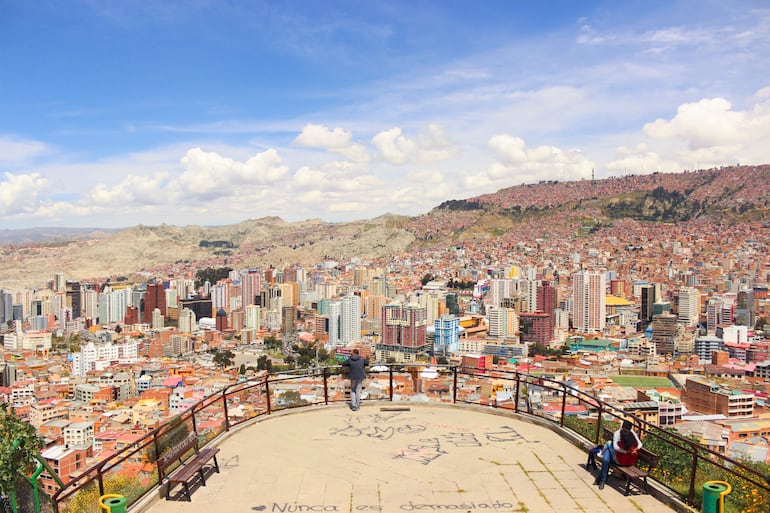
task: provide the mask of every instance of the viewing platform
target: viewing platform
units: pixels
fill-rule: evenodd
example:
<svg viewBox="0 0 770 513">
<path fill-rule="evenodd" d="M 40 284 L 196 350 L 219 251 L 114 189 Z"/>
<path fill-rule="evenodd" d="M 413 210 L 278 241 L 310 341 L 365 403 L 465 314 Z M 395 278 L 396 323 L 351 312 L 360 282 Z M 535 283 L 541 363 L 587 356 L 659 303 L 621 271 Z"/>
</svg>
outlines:
<svg viewBox="0 0 770 513">
<path fill-rule="evenodd" d="M 621 512 L 657 512 L 676 511 L 651 495 L 636 492 L 624 497 L 620 480 L 611 477 L 603 491 L 592 484 L 596 476 L 585 469 L 586 453 L 550 427 L 512 416 L 511 412 L 473 405 L 447 405 L 418 402 L 365 402 L 359 411 L 351 411 L 344 403 L 287 410 L 256 418 L 229 431 L 217 444 L 220 473 L 207 469 L 205 487 L 196 479 L 192 481 L 190 503 L 178 487 L 172 491 L 171 500 L 163 499 L 161 490 L 149 494 L 131 508 L 130 512 L 167 513 L 305 512 L 310 511 L 354 512 L 454 511 L 469 512 L 486 511 L 548 513 Z"/>
</svg>

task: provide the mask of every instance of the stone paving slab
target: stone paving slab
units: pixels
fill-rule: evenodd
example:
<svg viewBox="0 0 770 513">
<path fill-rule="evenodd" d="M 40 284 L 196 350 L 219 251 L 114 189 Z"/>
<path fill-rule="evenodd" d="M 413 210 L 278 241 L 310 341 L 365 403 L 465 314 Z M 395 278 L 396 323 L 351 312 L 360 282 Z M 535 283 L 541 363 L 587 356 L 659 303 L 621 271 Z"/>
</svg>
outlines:
<svg viewBox="0 0 770 513">
<path fill-rule="evenodd" d="M 394 404 L 373 403 L 353 412 L 343 405 L 300 409 L 264 416 L 234 431 L 218 445 L 221 473 L 209 476 L 206 487 L 193 485 L 192 501 L 155 499 L 140 509 L 149 513 L 169 513 L 328 512 L 371 512 L 456 511 L 469 513 L 490 512 L 648 512 L 663 513 L 674 510 L 649 495 L 625 496 L 611 485 L 601 491 L 592 484 L 595 477 L 584 469 L 585 454 L 553 431 L 494 410 L 427 404 L 407 404 L 402 411 L 388 411 Z"/>
</svg>

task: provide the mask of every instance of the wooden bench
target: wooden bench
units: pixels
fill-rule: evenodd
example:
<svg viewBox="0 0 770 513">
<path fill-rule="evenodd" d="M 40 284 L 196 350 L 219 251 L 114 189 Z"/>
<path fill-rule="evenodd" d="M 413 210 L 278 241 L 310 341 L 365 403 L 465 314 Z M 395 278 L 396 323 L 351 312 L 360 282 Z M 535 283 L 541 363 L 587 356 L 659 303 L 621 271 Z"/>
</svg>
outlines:
<svg viewBox="0 0 770 513">
<path fill-rule="evenodd" d="M 625 486 L 624 495 L 629 495 L 631 484 L 635 481 L 642 483 L 644 493 L 649 493 L 648 489 L 647 480 L 650 471 L 656 467 L 659 461 L 659 456 L 643 447 L 638 452 L 638 460 L 636 464 L 631 466 L 620 466 L 611 461 L 610 471 L 614 475 L 621 474 L 626 482 Z M 612 440 L 613 432 L 605 427 L 603 431 L 605 440 Z"/>
<path fill-rule="evenodd" d="M 199 450 L 199 442 L 197 434 L 193 432 L 180 442 L 172 447 L 170 451 L 160 457 L 157 462 L 158 467 L 160 484 L 167 482 L 166 497 L 168 501 L 172 488 L 177 484 L 183 484 L 184 490 L 187 500 L 191 501 L 189 482 L 191 478 L 198 474 L 201 480 L 202 485 L 206 486 L 204 468 L 209 462 L 213 460 L 213 467 L 219 474 L 219 468 L 216 456 L 220 449 L 208 447 Z M 178 462 L 179 466 L 168 472 L 169 468 Z"/>
</svg>

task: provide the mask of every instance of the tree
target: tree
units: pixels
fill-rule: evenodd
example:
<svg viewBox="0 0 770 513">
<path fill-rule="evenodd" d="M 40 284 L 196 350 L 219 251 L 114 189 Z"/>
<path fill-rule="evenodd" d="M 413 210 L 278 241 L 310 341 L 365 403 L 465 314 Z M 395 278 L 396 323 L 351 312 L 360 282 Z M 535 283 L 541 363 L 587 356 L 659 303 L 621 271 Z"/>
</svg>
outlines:
<svg viewBox="0 0 770 513">
<path fill-rule="evenodd" d="M 19 472 L 26 475 L 34 463 L 36 457 L 43 446 L 43 440 L 38 436 L 34 427 L 19 418 L 15 413 L 13 409 L 9 409 L 7 404 L 1 404 L 0 409 L 0 440 L 4 440 L 0 447 L 0 491 L 7 495 L 15 496 L 15 488 L 14 481 Z"/>
<path fill-rule="evenodd" d="M 266 355 L 262 355 L 258 358 L 257 365 L 257 370 L 262 370 L 271 371 L 272 367 L 272 360 Z"/>
<path fill-rule="evenodd" d="M 217 350 L 214 354 L 213 360 L 217 364 L 223 369 L 232 365 L 234 361 L 235 355 L 232 351 L 228 350 Z"/>
</svg>

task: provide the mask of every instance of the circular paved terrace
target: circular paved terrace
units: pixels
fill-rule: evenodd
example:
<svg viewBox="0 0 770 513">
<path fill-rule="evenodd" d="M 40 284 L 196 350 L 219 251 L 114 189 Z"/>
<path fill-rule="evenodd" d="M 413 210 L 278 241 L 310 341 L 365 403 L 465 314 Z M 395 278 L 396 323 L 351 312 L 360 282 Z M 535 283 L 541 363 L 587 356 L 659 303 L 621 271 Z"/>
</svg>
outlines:
<svg viewBox="0 0 770 513">
<path fill-rule="evenodd" d="M 355 413 L 343 405 L 302 408 L 265 416 L 228 434 L 218 445 L 220 472 L 211 474 L 205 487 L 194 481 L 191 502 L 185 500 L 178 485 L 168 501 L 154 497 L 142 510 L 152 513 L 221 513 L 326 511 L 353 512 L 457 511 L 474 513 L 484 511 L 509 512 L 657 512 L 675 511 L 648 494 L 622 495 L 620 481 L 611 478 L 603 491 L 592 485 L 594 478 L 584 467 L 586 454 L 550 429 L 489 409 L 428 404 L 366 403 Z"/>
</svg>

